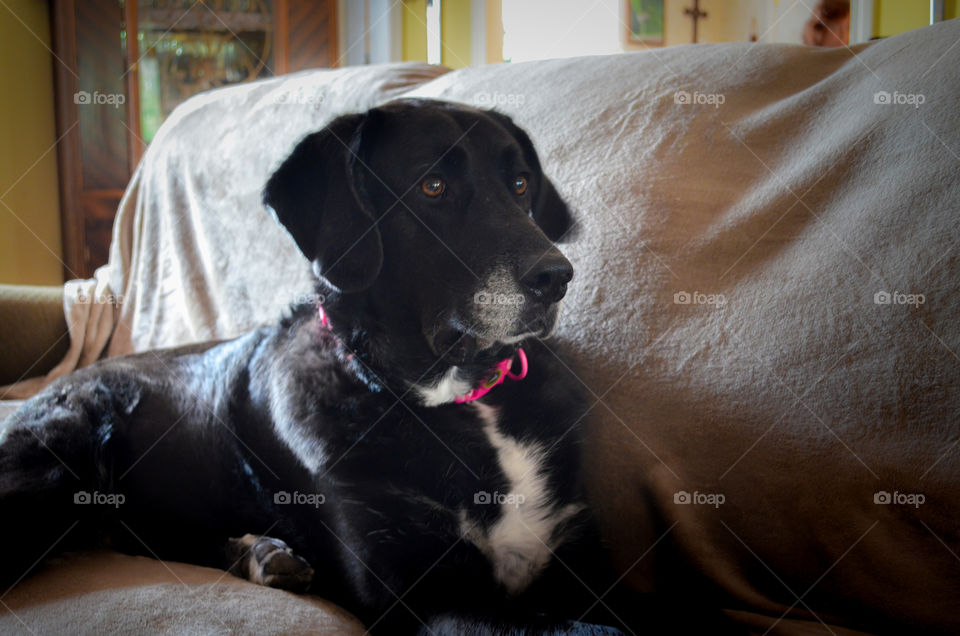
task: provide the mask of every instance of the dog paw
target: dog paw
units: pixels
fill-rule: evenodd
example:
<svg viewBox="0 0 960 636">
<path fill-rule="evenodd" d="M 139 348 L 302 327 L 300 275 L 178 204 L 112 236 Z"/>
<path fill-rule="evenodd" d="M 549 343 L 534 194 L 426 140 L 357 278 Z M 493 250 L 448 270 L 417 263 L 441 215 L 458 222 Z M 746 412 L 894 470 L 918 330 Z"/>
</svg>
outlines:
<svg viewBox="0 0 960 636">
<path fill-rule="evenodd" d="M 281 540 L 269 537 L 247 534 L 242 537 L 228 539 L 227 553 L 231 563 L 230 571 L 235 574 L 257 584 L 297 592 L 304 592 L 310 585 L 314 572 L 307 561 L 295 554 L 289 546 Z"/>
</svg>

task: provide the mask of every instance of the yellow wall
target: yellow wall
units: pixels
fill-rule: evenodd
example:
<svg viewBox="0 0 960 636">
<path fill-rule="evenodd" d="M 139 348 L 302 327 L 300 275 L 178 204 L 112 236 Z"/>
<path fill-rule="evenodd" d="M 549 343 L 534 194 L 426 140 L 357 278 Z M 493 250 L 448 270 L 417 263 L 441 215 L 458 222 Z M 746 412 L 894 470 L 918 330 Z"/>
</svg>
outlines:
<svg viewBox="0 0 960 636">
<path fill-rule="evenodd" d="M 0 79 L 5 87 L 0 102 L 0 283 L 37 284 L 57 284 L 62 282 L 61 247 L 54 106 L 52 57 L 47 48 L 50 44 L 48 3 L 41 0 L 6 0 L 0 7 Z"/>
<path fill-rule="evenodd" d="M 426 20 L 426 0 L 404 0 L 403 23 L 403 60 L 427 62 L 427 44 L 425 18 Z"/>
<path fill-rule="evenodd" d="M 929 25 L 929 2 L 918 0 L 874 0 L 874 35 L 882 37 L 886 37 Z"/>
<path fill-rule="evenodd" d="M 470 66 L 471 58 L 471 0 L 442 0 L 441 7 L 442 37 L 442 65 L 455 69 Z"/>
<path fill-rule="evenodd" d="M 886 37 L 929 25 L 929 3 L 925 0 L 874 0 L 874 31 L 876 35 Z M 960 17 L 960 0 L 945 0 L 944 5 L 945 19 L 954 19 Z"/>
<path fill-rule="evenodd" d="M 471 61 L 471 0 L 441 0 L 441 16 L 442 64 L 454 69 L 469 66 Z M 426 0 L 404 0 L 403 27 L 403 60 L 408 61 L 427 61 Z M 488 20 L 491 13 L 488 8 Z"/>
</svg>

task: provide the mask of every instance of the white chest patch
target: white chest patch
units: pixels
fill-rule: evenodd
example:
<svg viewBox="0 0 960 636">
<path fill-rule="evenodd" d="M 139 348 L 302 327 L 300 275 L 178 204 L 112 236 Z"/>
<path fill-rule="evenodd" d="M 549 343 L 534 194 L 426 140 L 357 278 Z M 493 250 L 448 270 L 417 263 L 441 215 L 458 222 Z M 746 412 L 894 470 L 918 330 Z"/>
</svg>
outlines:
<svg viewBox="0 0 960 636">
<path fill-rule="evenodd" d="M 458 377 L 459 367 L 453 366 L 442 376 L 438 382 L 431 386 L 413 386 L 420 396 L 425 406 L 431 407 L 452 402 L 457 398 L 471 391 L 472 387 L 465 381 Z"/>
<path fill-rule="evenodd" d="M 554 549 L 565 541 L 562 535 L 558 536 L 557 527 L 584 508 L 579 504 L 571 504 L 558 508 L 552 503 L 543 469 L 548 453 L 538 444 L 524 444 L 502 434 L 498 426 L 497 409 L 474 401 L 473 406 L 483 422 L 484 432 L 497 454 L 499 464 L 509 483 L 510 493 L 498 493 L 495 501 L 487 494 L 491 504 L 501 506 L 501 516 L 494 525 L 485 530 L 477 523 L 469 519 L 465 510 L 460 510 L 460 530 L 463 538 L 477 546 L 492 563 L 495 577 L 511 595 L 519 594 L 537 577 L 549 562 Z"/>
</svg>

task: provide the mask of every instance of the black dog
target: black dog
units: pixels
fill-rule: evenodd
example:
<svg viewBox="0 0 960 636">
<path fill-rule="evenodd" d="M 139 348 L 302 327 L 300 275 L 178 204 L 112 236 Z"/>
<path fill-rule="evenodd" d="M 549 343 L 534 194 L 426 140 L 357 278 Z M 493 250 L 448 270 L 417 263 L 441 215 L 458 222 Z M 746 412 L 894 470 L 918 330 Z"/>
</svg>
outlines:
<svg viewBox="0 0 960 636">
<path fill-rule="evenodd" d="M 436 101 L 399 101 L 363 114 L 344 116 L 302 141 L 268 181 L 263 198 L 315 268 L 324 305 L 297 306 L 289 318 L 238 339 L 102 361 L 55 383 L 12 417 L 0 446 L 0 543 L 5 546 L 1 569 L 9 584 L 49 551 L 96 544 L 172 559 L 219 566 L 266 585 L 316 592 L 345 605 L 376 631 L 474 631 L 508 623 L 560 627 L 600 602 L 584 588 L 598 559 L 577 548 L 592 533 L 580 486 L 578 424 L 586 412 L 575 376 L 541 340 L 552 331 L 573 267 L 554 245 L 571 229 L 571 214 L 542 170 L 528 136 L 503 115 Z M 530 363 L 527 378 L 498 385 L 477 401 L 461 401 L 496 381 L 508 359 L 514 376 L 521 374 L 521 344 Z"/>
</svg>

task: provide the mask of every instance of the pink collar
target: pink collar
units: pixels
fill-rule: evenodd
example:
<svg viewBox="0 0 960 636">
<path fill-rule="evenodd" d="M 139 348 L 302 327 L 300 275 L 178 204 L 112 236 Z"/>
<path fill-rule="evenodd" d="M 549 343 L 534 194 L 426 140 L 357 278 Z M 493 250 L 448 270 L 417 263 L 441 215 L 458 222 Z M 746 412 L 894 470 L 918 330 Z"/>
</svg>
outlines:
<svg viewBox="0 0 960 636">
<path fill-rule="evenodd" d="M 455 403 L 460 404 L 475 401 L 489 393 L 494 387 L 504 382 L 508 377 L 512 380 L 519 381 L 525 378 L 528 372 L 528 363 L 526 355 L 523 349 L 518 347 L 517 352 L 521 367 L 518 374 L 511 371 L 513 360 L 513 356 L 497 363 L 494 371 L 474 390 L 455 399 Z M 318 314 L 321 325 L 331 330 L 329 318 L 323 308 L 318 304 Z"/>
<path fill-rule="evenodd" d="M 479 387 L 468 393 L 455 399 L 456 404 L 465 403 L 474 401 L 484 396 L 496 386 L 504 382 L 506 378 L 516 381 L 522 380 L 526 377 L 528 370 L 528 363 L 526 355 L 523 349 L 518 347 L 517 353 L 521 366 L 520 372 L 515 374 L 511 370 L 513 361 L 513 357 L 508 358 L 501 361 L 497 364 L 493 373 L 484 380 Z"/>
</svg>

